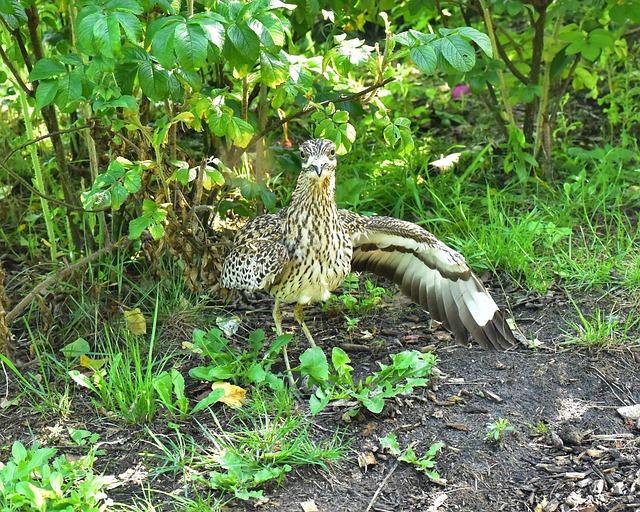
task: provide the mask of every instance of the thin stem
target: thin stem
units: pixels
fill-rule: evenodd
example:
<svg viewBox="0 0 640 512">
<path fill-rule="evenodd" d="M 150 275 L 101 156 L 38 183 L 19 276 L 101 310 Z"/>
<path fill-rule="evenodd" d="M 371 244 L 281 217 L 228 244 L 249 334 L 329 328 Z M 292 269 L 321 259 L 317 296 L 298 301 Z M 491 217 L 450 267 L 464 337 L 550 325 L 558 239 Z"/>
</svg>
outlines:
<svg viewBox="0 0 640 512">
<path fill-rule="evenodd" d="M 507 118 L 508 124 L 515 127 L 515 121 L 504 76 L 503 70 L 497 70 L 499 80 L 502 104 L 503 104 Z M 484 17 L 485 25 L 495 54 L 499 54 L 496 37 L 491 18 L 490 13 L 487 7 L 486 0 L 480 0 L 481 5 Z"/>
<path fill-rule="evenodd" d="M 28 148 L 35 176 L 35 186 L 39 193 L 44 220 L 46 227 L 50 251 L 51 261 L 57 261 L 57 248 L 54 225 L 48 201 L 44 198 L 46 193 L 44 182 L 44 178 L 42 170 L 35 146 L 31 144 Z M 33 128 L 30 108 L 28 104 L 27 95 L 24 91 L 20 91 L 20 97 L 26 133 L 29 138 L 33 138 Z"/>
</svg>

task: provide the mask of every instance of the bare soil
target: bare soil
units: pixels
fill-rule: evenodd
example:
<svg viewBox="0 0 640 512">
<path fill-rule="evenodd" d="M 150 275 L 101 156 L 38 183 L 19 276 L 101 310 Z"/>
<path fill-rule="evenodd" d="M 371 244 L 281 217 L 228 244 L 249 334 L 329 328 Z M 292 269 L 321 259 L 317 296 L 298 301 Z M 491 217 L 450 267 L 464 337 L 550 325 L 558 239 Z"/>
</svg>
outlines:
<svg viewBox="0 0 640 512">
<path fill-rule="evenodd" d="M 347 335 L 342 314 L 315 307 L 308 308 L 309 325 L 327 354 L 333 346 L 345 346 L 357 371 L 371 372 L 379 361 L 388 363 L 388 354 L 407 349 L 436 350 L 439 374 L 431 387 L 388 403 L 380 415 L 368 414 L 347 425 L 342 418 L 343 408 L 329 408 L 314 419 L 313 435 L 320 439 L 330 437 L 337 428 L 344 428 L 352 450 L 347 459 L 325 471 L 314 467 L 298 468 L 287 474 L 279 487 L 265 486 L 266 503 L 234 501 L 227 510 L 301 512 L 303 502 L 313 502 L 321 512 L 410 511 L 564 511 L 582 512 L 640 510 L 640 432 L 638 422 L 620 417 L 617 407 L 640 403 L 640 378 L 639 337 L 625 347 L 599 351 L 565 345 L 568 320 L 575 318 L 575 308 L 561 291 L 551 292 L 545 297 L 520 297 L 516 290 L 507 290 L 512 310 L 525 334 L 540 341 L 538 349 L 521 347 L 505 353 L 457 345 L 445 331 L 429 324 L 428 316 L 398 296 L 388 300 L 378 312 L 363 317 L 356 331 Z M 27 403 L 0 411 L 1 460 L 6 460 L 10 444 L 18 438 L 28 444 L 34 439 L 47 440 L 53 427 L 71 426 L 99 433 L 107 454 L 98 458 L 108 474 L 129 475 L 130 483 L 113 491 L 116 502 L 131 503 L 143 498 L 147 488 L 185 494 L 185 483 L 168 473 L 150 482 L 146 474 L 149 458 L 140 454 L 152 451 L 146 430 L 108 418 L 92 405 L 90 397 L 77 390 L 70 414 L 62 418 L 39 413 Z M 378 438 L 395 432 L 402 447 L 411 444 L 418 455 L 425 452 L 434 441 L 446 444 L 436 458 L 436 467 L 447 485 L 438 485 L 419 472 L 380 450 Z M 245 317 L 247 328 L 271 326 L 269 299 L 238 302 L 230 311 Z M 600 294 L 579 299 L 584 311 L 616 302 L 622 315 L 634 313 L 634 304 L 624 305 L 624 300 Z M 515 429 L 506 432 L 500 444 L 486 443 L 487 425 L 505 417 Z M 159 434 L 171 434 L 165 418 L 150 427 Z M 358 456 L 370 451 L 376 462 L 362 468 Z M 307 347 L 302 342 L 289 348 L 292 359 Z M 368 329 L 381 344 L 372 344 L 360 334 Z M 182 432 L 199 435 L 193 423 L 186 422 Z M 299 332 L 292 319 L 285 320 L 290 332 Z M 214 427 L 210 414 L 197 419 Z M 189 382 L 195 395 L 199 385 Z M 158 508 L 173 511 L 173 505 Z M 544 424 L 549 431 L 534 427 Z"/>
</svg>

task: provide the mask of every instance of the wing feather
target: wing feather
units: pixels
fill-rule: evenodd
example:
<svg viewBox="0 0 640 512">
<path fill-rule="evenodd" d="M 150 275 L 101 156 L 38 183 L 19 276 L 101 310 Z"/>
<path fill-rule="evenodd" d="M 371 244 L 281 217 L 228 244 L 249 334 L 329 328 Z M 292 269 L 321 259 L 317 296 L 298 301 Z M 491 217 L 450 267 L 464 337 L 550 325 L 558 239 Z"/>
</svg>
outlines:
<svg viewBox="0 0 640 512">
<path fill-rule="evenodd" d="M 390 217 L 366 217 L 341 209 L 342 219 L 349 229 L 354 249 L 352 263 L 353 270 L 365 270 L 390 279 L 400 286 L 401 290 L 453 333 L 461 344 L 467 341 L 469 334 L 483 347 L 505 349 L 515 344 L 516 340 L 502 313 L 479 279 L 470 269 L 461 255 L 441 242 L 433 235 L 415 224 Z"/>
</svg>

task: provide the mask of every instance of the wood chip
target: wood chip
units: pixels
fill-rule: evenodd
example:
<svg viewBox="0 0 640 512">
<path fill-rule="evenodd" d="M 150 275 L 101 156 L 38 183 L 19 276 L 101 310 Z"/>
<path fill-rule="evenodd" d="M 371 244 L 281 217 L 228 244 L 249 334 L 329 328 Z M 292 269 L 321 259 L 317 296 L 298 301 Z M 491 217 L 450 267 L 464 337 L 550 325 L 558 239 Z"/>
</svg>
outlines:
<svg viewBox="0 0 640 512">
<path fill-rule="evenodd" d="M 458 430 L 467 432 L 469 431 L 469 427 L 463 424 L 457 423 L 445 423 L 446 427 Z"/>
<path fill-rule="evenodd" d="M 485 392 L 488 398 L 498 403 L 500 403 L 504 401 L 501 397 L 491 391 L 485 390 Z"/>
<path fill-rule="evenodd" d="M 582 480 L 586 478 L 588 474 L 589 473 L 581 472 L 567 472 L 563 475 L 568 479 L 573 479 Z"/>
</svg>

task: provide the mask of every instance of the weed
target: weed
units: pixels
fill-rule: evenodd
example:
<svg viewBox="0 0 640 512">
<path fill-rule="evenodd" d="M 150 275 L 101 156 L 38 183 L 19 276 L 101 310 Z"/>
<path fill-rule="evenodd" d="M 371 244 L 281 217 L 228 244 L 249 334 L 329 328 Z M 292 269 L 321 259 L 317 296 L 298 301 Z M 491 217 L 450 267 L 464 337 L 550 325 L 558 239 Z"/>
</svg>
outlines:
<svg viewBox="0 0 640 512">
<path fill-rule="evenodd" d="M 358 414 L 362 406 L 374 414 L 382 412 L 385 399 L 411 393 L 415 387 L 425 386 L 437 359 L 433 354 L 425 354 L 415 351 L 406 351 L 391 355 L 392 365 L 385 365 L 379 362 L 380 370 L 356 383 L 353 378 L 350 358 L 340 347 L 333 347 L 332 360 L 333 371 L 329 371 L 329 365 L 325 354 L 318 346 L 305 350 L 300 359 L 301 363 L 300 370 L 302 378 L 308 376 L 311 382 L 320 385 L 310 399 L 310 409 L 312 414 L 316 414 L 326 407 L 331 400 L 346 398 L 355 400 L 357 404 L 346 412 L 343 417 L 348 420 Z"/>
<path fill-rule="evenodd" d="M 265 350 L 264 348 L 265 336 L 264 330 L 260 329 L 251 332 L 248 338 L 249 349 L 238 353 L 231 347 L 228 339 L 224 337 L 222 331 L 214 328 L 206 332 L 199 330 L 194 331 L 194 342 L 191 349 L 195 352 L 207 357 L 211 360 L 210 364 L 190 369 L 190 375 L 196 379 L 214 382 L 219 381 L 247 382 L 257 385 L 265 385 L 274 390 L 283 389 L 284 385 L 282 378 L 272 372 L 271 368 L 283 346 L 291 340 L 291 335 L 284 335 L 276 337 Z"/>
<path fill-rule="evenodd" d="M 533 424 L 527 424 L 527 425 L 533 433 L 534 435 L 541 436 L 545 436 L 549 431 L 549 427 L 544 421 L 540 420 L 535 425 Z"/>
<path fill-rule="evenodd" d="M 379 305 L 384 295 L 391 295 L 384 288 L 379 286 L 369 278 L 364 279 L 365 289 L 360 293 L 359 278 L 356 274 L 349 274 L 342 285 L 344 289 L 340 295 L 332 294 L 324 306 L 325 310 L 335 305 L 341 305 L 344 310 L 351 316 L 366 314 L 376 309 Z M 358 323 L 356 318 L 349 318 L 345 316 L 351 323 L 352 328 Z"/>
<path fill-rule="evenodd" d="M 577 304 L 571 299 L 578 314 L 580 322 L 567 321 L 571 331 L 566 333 L 567 340 L 562 343 L 567 344 L 576 344 L 592 348 L 604 348 L 620 345 L 633 338 L 633 334 L 640 323 L 640 318 L 630 315 L 623 319 L 620 314 L 616 313 L 614 304 L 608 313 L 597 307 L 594 314 L 588 317 L 584 314 Z"/>
<path fill-rule="evenodd" d="M 69 459 L 63 455 L 54 458 L 57 452 L 55 448 L 40 448 L 37 444 L 28 450 L 20 441 L 14 441 L 12 448 L 12 457 L 4 464 L 0 463 L 0 504 L 3 510 L 56 510 L 97 512 L 110 509 L 111 502 L 105 493 L 107 486 L 113 483 L 113 478 L 94 474 L 93 467 L 96 453 L 95 446 L 91 447 L 88 454 L 78 459 Z M 81 431 L 76 431 L 71 435 L 80 441 L 79 446 L 83 446 L 88 442 L 92 443 L 96 440 L 90 432 L 88 436 Z"/>
<path fill-rule="evenodd" d="M 487 425 L 487 432 L 484 439 L 486 443 L 499 444 L 504 440 L 504 435 L 507 431 L 511 431 L 515 428 L 510 425 L 508 419 L 500 418 L 494 422 Z"/>
<path fill-rule="evenodd" d="M 266 482 L 273 480 L 279 483 L 295 466 L 315 464 L 327 470 L 327 463 L 341 459 L 348 449 L 337 431 L 331 439 L 319 443 L 311 439 L 309 429 L 311 425 L 308 418 L 296 413 L 292 397 L 287 390 L 265 393 L 254 390 L 248 409 L 236 409 L 229 425 L 223 427 L 213 413 L 214 428 L 198 423 L 207 440 L 206 445 L 199 445 L 192 437 L 186 438 L 176 429 L 176 436 L 157 436 L 149 431 L 155 445 L 162 454 L 149 456 L 163 459 L 165 463 L 157 472 L 182 473 L 182 479 L 201 482 L 214 489 L 229 493 L 238 499 L 262 498 L 262 492 L 259 488 Z"/>
<path fill-rule="evenodd" d="M 435 443 L 431 445 L 425 454 L 421 456 L 417 456 L 412 445 L 408 445 L 403 451 L 400 447 L 395 434 L 391 433 L 386 436 L 378 439 L 382 448 L 390 453 L 400 461 L 408 463 L 412 465 L 419 471 L 423 473 L 433 481 L 441 485 L 446 484 L 446 480 L 442 479 L 439 474 L 435 469 L 435 455 L 443 448 L 444 444 L 440 442 Z"/>
</svg>

